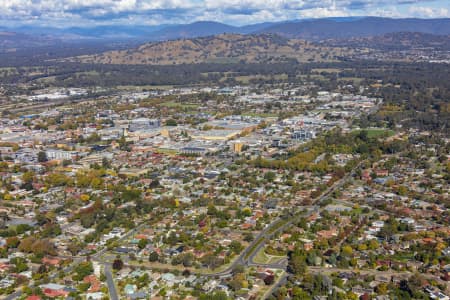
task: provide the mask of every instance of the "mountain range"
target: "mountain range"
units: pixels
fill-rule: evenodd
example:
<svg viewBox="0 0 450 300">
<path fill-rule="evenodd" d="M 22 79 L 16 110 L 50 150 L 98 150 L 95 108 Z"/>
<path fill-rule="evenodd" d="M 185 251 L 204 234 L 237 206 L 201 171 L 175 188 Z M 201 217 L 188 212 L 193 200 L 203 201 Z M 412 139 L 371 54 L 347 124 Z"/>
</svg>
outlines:
<svg viewBox="0 0 450 300">
<path fill-rule="evenodd" d="M 117 25 L 90 27 L 77 27 L 61 28 L 25 26 L 13 28 L 0 27 L 0 31 L 13 33 L 24 36 L 43 39 L 75 40 L 80 39 L 101 39 L 155 41 L 173 40 L 183 38 L 192 38 L 216 35 L 225 33 L 234 34 L 263 34 L 268 33 L 281 35 L 285 37 L 317 41 L 327 39 L 372 36 L 396 32 L 417 32 L 438 35 L 450 35 L 450 18 L 444 19 L 397 19 L 374 17 L 351 17 L 349 18 L 332 18 L 299 20 L 271 23 L 261 23 L 243 26 L 233 26 L 217 22 L 207 21 L 176 25 L 166 24 L 156 26 L 130 25 Z"/>
</svg>

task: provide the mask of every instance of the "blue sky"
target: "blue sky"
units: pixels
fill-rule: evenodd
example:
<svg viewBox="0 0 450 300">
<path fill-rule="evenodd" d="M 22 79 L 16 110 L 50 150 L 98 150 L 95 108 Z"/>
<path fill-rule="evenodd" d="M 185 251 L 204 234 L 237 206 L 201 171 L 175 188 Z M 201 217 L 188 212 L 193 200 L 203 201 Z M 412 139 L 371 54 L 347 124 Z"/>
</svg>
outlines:
<svg viewBox="0 0 450 300">
<path fill-rule="evenodd" d="M 352 16 L 366 16 L 435 18 L 450 17 L 450 0 L 282 0 L 0 0 L 0 25 L 14 26 L 21 25 L 32 25 L 65 27 L 72 26 L 88 26 L 112 24 L 141 25 L 152 25 L 182 23 L 190 23 L 196 21 L 218 21 L 234 25 L 242 25 L 268 21 L 279 21 L 295 19 Z"/>
</svg>

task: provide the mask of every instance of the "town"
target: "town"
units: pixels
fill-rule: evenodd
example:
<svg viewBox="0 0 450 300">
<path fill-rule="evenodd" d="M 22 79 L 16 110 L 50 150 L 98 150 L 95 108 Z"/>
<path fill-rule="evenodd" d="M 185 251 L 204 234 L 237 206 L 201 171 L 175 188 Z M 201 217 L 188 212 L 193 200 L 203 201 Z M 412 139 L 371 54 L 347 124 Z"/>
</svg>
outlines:
<svg viewBox="0 0 450 300">
<path fill-rule="evenodd" d="M 447 135 L 367 118 L 394 109 L 374 92 L 384 83 L 380 80 L 365 86 L 340 85 L 339 89 L 327 90 L 312 82 L 255 85 L 205 86 L 128 89 L 48 88 L 11 96 L 9 104 L 3 107 L 0 122 L 0 291 L 5 299 L 376 299 L 449 299 L 450 265 L 449 193 L 450 147 Z"/>
</svg>

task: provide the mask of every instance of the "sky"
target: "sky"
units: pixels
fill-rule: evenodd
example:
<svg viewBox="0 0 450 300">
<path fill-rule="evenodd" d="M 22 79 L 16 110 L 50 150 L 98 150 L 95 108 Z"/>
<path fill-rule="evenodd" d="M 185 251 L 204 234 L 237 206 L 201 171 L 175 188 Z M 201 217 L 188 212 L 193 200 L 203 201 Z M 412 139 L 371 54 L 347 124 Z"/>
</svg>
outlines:
<svg viewBox="0 0 450 300">
<path fill-rule="evenodd" d="M 7 26 L 21 26 L 25 25 L 38 26 L 68 27 L 73 26 L 89 26 L 120 24 L 125 25 L 151 25 L 191 23 L 197 21 L 217 21 L 233 25 L 243 25 L 271 21 L 281 21 L 311 18 L 361 16 L 377 16 L 399 18 L 407 17 L 428 18 L 450 18 L 450 0 L 0 0 L 0 25 Z"/>
</svg>

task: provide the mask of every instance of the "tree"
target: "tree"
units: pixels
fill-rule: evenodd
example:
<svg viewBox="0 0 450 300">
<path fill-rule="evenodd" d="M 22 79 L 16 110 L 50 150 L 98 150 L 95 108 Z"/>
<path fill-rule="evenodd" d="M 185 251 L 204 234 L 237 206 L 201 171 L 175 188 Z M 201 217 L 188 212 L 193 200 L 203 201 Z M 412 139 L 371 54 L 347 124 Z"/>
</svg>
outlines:
<svg viewBox="0 0 450 300">
<path fill-rule="evenodd" d="M 36 241 L 37 240 L 33 237 L 28 237 L 26 238 L 25 238 L 20 242 L 19 247 L 18 247 L 20 251 L 28 253 L 32 252 L 33 246 L 33 245 Z"/>
<path fill-rule="evenodd" d="M 154 181 L 153 179 L 149 186 L 149 188 L 153 189 L 156 188 L 160 187 L 160 183 L 159 183 L 158 179 L 154 179 Z"/>
<path fill-rule="evenodd" d="M 158 261 L 159 257 L 158 253 L 154 251 L 152 252 L 151 252 L 149 256 L 149 260 L 150 262 L 154 262 Z"/>
<path fill-rule="evenodd" d="M 399 286 L 400 290 L 401 290 L 408 293 L 410 295 L 412 295 L 412 290 L 409 282 L 407 281 L 409 280 L 401 280 L 399 284 Z"/>
<path fill-rule="evenodd" d="M 80 217 L 80 221 L 81 225 L 85 228 L 91 228 L 95 223 L 95 217 L 93 213 L 87 213 L 89 214 L 84 214 Z"/>
<path fill-rule="evenodd" d="M 252 233 L 251 232 L 247 232 L 243 234 L 243 237 L 244 241 L 249 242 L 253 241 L 254 239 L 254 237 Z"/>
<path fill-rule="evenodd" d="M 294 300 L 307 300 L 312 299 L 311 295 L 305 291 L 300 288 L 296 286 L 294 286 L 292 290 L 292 295 Z"/>
<path fill-rule="evenodd" d="M 170 119 L 166 121 L 165 125 L 168 126 L 177 126 L 177 121 L 173 119 Z"/>
<path fill-rule="evenodd" d="M 203 263 L 211 269 L 213 269 L 219 266 L 220 262 L 220 261 L 215 255 L 211 254 L 206 254 L 201 260 Z"/>
<path fill-rule="evenodd" d="M 375 239 L 371 239 L 369 242 L 369 249 L 371 250 L 375 250 L 379 248 L 379 242 Z"/>
<path fill-rule="evenodd" d="M 383 283 L 380 283 L 376 288 L 376 292 L 381 295 L 386 295 L 388 291 L 388 287 L 387 284 Z"/>
<path fill-rule="evenodd" d="M 31 171 L 26 171 L 22 176 L 23 183 L 22 188 L 26 189 L 27 190 L 32 190 L 33 188 L 32 184 L 35 176 L 35 173 Z"/>
<path fill-rule="evenodd" d="M 20 240 L 16 237 L 10 237 L 6 239 L 6 243 L 8 248 L 17 248 L 20 242 Z"/>
<path fill-rule="evenodd" d="M 242 251 L 244 247 L 242 245 L 239 241 L 233 240 L 230 245 L 229 248 L 230 246 L 231 251 L 237 254 L 238 254 Z"/>
<path fill-rule="evenodd" d="M 39 239 L 41 240 L 37 240 L 32 246 L 32 251 L 36 256 L 51 255 L 56 255 L 56 250 L 54 244 L 47 239 Z"/>
<path fill-rule="evenodd" d="M 46 152 L 42 151 L 39 151 L 37 156 L 38 162 L 42 162 L 40 163 L 48 161 L 47 155 Z"/>
<path fill-rule="evenodd" d="M 138 243 L 138 246 L 140 249 L 144 249 L 148 243 L 148 240 L 146 239 L 140 239 Z"/>
<path fill-rule="evenodd" d="M 70 253 L 75 256 L 80 251 L 84 248 L 82 246 L 79 242 L 73 241 L 72 241 L 68 244 L 67 248 Z"/>
<path fill-rule="evenodd" d="M 15 265 L 14 272 L 19 273 L 23 272 L 27 270 L 28 270 L 28 266 L 26 260 L 23 258 L 14 258 L 10 260 Z"/>
<path fill-rule="evenodd" d="M 342 247 L 342 251 L 341 254 L 346 257 L 349 257 L 353 254 L 353 250 L 351 246 L 350 245 L 346 245 Z"/>
<path fill-rule="evenodd" d="M 265 172 L 264 179 L 265 179 L 269 182 L 273 182 L 274 178 L 275 180 L 276 174 L 274 172 L 270 171 L 266 173 Z"/>
<path fill-rule="evenodd" d="M 123 261 L 118 257 L 119 258 L 116 258 L 113 262 L 112 266 L 114 270 L 118 270 L 117 271 L 122 269 L 124 265 Z"/>
<path fill-rule="evenodd" d="M 242 289 L 243 285 L 242 282 L 242 278 L 238 277 L 235 276 L 229 283 L 230 288 L 234 291 L 238 291 L 238 290 Z"/>
<path fill-rule="evenodd" d="M 105 157 L 103 157 L 102 160 L 102 167 L 106 169 L 110 168 L 111 166 L 111 164 L 109 160 Z"/>
<path fill-rule="evenodd" d="M 230 299 L 224 291 L 218 291 L 213 294 L 202 294 L 197 298 L 200 300 L 226 300 Z"/>
<path fill-rule="evenodd" d="M 51 173 L 49 174 L 48 174 L 45 181 L 50 186 L 61 186 L 70 185 L 73 183 L 72 179 L 68 176 L 64 174 L 60 173 Z"/>
<path fill-rule="evenodd" d="M 289 261 L 288 268 L 290 272 L 297 275 L 301 275 L 305 274 L 307 270 L 306 257 L 303 255 L 295 253 L 293 253 L 290 258 Z"/>
<path fill-rule="evenodd" d="M 275 276 L 272 274 L 269 275 L 264 278 L 264 283 L 267 285 L 272 285 L 274 282 Z"/>
<path fill-rule="evenodd" d="M 22 234 L 32 229 L 33 227 L 27 224 L 20 224 L 16 226 L 16 230 L 17 234 Z"/>
<path fill-rule="evenodd" d="M 75 267 L 75 271 L 74 280 L 79 281 L 83 280 L 85 277 L 92 274 L 94 270 L 91 262 L 82 262 Z"/>
<path fill-rule="evenodd" d="M 182 254 L 182 263 L 184 267 L 191 267 L 193 264 L 194 258 L 193 254 L 189 253 L 185 253 L 187 254 Z"/>
</svg>

